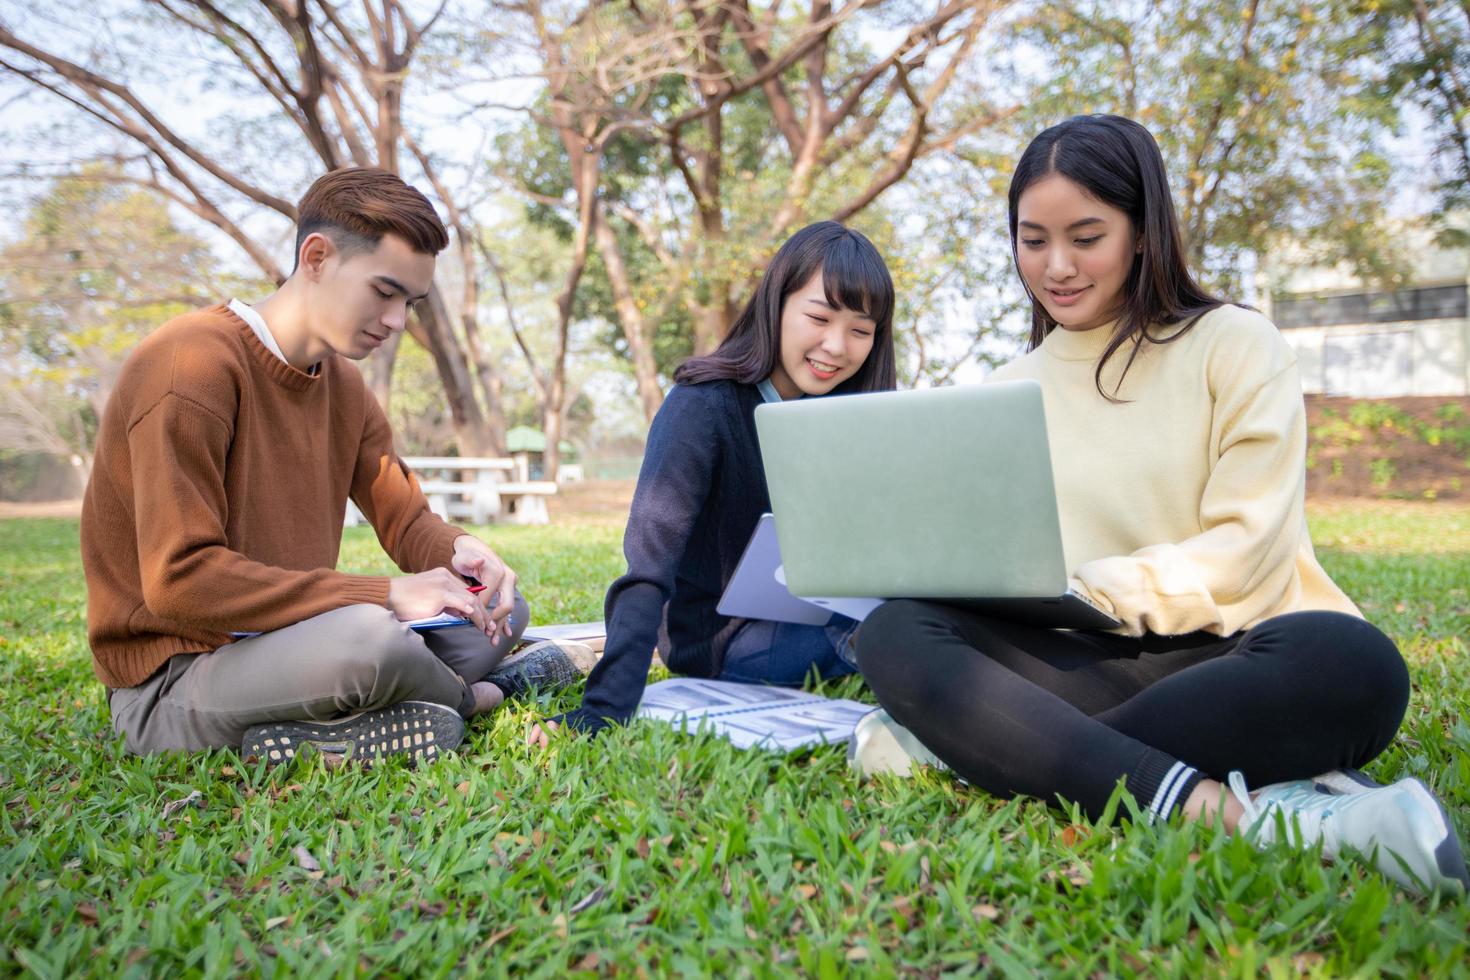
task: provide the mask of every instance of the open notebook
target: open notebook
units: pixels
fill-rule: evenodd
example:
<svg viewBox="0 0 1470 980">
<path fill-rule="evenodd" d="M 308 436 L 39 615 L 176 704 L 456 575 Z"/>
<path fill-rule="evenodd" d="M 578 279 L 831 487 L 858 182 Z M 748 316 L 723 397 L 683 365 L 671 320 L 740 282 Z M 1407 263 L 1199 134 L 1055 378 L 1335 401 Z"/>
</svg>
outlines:
<svg viewBox="0 0 1470 980">
<path fill-rule="evenodd" d="M 690 678 L 677 678 L 648 685 L 635 717 L 659 721 L 689 732 L 704 731 L 727 739 L 739 748 L 761 748 L 787 752 L 828 744 L 847 744 L 855 723 L 874 706 L 850 700 L 828 698 L 798 690 L 779 687 Z"/>
</svg>

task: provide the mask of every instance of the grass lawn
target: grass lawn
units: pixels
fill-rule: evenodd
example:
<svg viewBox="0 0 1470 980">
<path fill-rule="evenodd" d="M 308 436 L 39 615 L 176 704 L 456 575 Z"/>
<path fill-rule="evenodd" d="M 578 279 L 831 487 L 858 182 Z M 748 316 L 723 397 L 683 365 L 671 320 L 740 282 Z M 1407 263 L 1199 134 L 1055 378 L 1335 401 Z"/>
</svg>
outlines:
<svg viewBox="0 0 1470 980">
<path fill-rule="evenodd" d="M 122 756 L 89 663 L 75 521 L 10 520 L 0 529 L 0 974 L 59 975 L 581 973 L 721 974 L 954 972 L 1118 974 L 1464 974 L 1470 945 L 1470 904 L 1413 898 L 1357 864 L 1323 865 L 1309 853 L 1257 853 L 1246 843 L 1191 826 L 1099 825 L 1033 802 L 1002 802 L 938 774 L 861 784 L 848 773 L 840 748 L 784 759 L 644 724 L 533 756 L 520 742 L 532 720 L 576 702 L 514 703 L 475 725 L 462 752 L 428 768 L 328 769 L 316 757 L 273 771 L 243 765 L 233 752 L 141 759 Z M 1470 829 L 1470 507 L 1336 503 L 1312 508 L 1313 531 L 1327 569 L 1406 652 L 1416 685 L 1408 716 L 1395 745 L 1369 769 L 1379 780 L 1417 774 L 1449 804 L 1463 840 Z M 537 622 L 600 619 L 603 588 L 623 569 L 616 521 L 586 518 L 545 529 L 491 528 L 486 536 L 523 575 Z M 366 572 L 391 570 L 367 528 L 350 530 L 342 567 Z M 854 680 L 831 692 L 871 699 Z M 198 792 L 197 803 L 166 811 L 166 804 Z"/>
</svg>

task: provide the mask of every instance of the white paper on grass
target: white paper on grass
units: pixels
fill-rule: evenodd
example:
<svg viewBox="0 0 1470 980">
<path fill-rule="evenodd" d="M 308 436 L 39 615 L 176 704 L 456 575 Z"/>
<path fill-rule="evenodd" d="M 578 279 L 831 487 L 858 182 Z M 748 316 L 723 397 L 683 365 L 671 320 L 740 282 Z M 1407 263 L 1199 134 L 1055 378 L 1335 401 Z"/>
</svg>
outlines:
<svg viewBox="0 0 1470 980">
<path fill-rule="evenodd" d="M 828 744 L 846 744 L 857 721 L 873 707 L 853 700 L 826 698 L 805 692 L 778 687 L 689 678 L 677 678 L 656 683 L 647 687 L 636 717 L 659 721 L 692 732 L 702 730 L 728 739 L 739 748 L 758 747 L 787 752 Z"/>
</svg>

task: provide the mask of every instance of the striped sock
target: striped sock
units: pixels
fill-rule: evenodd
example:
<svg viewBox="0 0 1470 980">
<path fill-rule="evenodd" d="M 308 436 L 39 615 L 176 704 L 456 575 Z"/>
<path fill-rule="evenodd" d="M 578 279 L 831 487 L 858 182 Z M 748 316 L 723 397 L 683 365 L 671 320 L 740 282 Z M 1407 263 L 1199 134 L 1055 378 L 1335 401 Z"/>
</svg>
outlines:
<svg viewBox="0 0 1470 980">
<path fill-rule="evenodd" d="M 1180 761 L 1171 759 L 1162 753 L 1149 752 L 1138 764 L 1127 779 L 1128 788 L 1140 802 L 1147 801 L 1147 812 L 1151 821 L 1166 820 L 1181 808 L 1195 787 L 1204 777 L 1195 769 Z"/>
</svg>

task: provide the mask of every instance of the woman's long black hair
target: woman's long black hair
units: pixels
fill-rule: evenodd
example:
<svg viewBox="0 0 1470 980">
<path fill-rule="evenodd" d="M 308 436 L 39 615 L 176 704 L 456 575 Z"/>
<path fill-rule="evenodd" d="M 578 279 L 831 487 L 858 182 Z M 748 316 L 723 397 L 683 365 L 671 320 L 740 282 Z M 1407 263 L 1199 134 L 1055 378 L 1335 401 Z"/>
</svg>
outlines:
<svg viewBox="0 0 1470 980">
<path fill-rule="evenodd" d="M 893 341 L 894 286 L 879 252 L 866 237 L 833 221 L 820 221 L 799 230 L 781 246 L 761 279 L 751 299 L 715 352 L 687 360 L 674 372 L 675 383 L 694 384 L 717 380 L 733 380 L 752 385 L 770 376 L 780 359 L 780 321 L 786 297 L 801 288 L 820 270 L 827 302 L 833 306 L 857 311 L 875 320 L 872 350 L 855 375 L 834 389 L 834 394 L 889 390 L 896 388 L 896 360 Z"/>
<path fill-rule="evenodd" d="M 1112 402 L 1118 400 L 1102 390 L 1104 364 L 1126 344 L 1131 347 L 1114 395 L 1144 342 L 1164 343 L 1177 339 L 1193 327 L 1201 315 L 1225 303 L 1200 286 L 1186 265 L 1182 238 L 1160 150 L 1147 128 L 1121 116 L 1098 114 L 1072 117 L 1040 133 L 1023 152 L 1009 188 L 1009 226 L 1013 255 L 1019 269 L 1017 228 L 1019 199 L 1030 185 L 1057 173 L 1081 186 L 1091 196 L 1127 214 L 1141 245 L 1123 288 L 1123 308 L 1114 333 L 1097 364 L 1094 381 L 1100 394 Z M 1047 313 L 1043 304 L 1032 294 L 1032 320 L 1029 348 L 1034 350 L 1058 324 Z M 1162 337 L 1148 334 L 1150 325 L 1181 325 L 1185 326 Z"/>
</svg>

